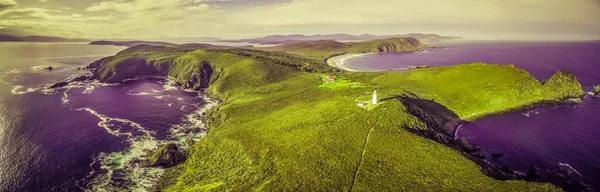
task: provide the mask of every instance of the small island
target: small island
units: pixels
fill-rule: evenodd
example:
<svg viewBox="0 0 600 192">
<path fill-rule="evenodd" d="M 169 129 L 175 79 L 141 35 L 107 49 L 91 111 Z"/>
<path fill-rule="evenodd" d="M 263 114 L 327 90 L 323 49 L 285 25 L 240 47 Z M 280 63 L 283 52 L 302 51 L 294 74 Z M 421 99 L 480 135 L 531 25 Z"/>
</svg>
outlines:
<svg viewBox="0 0 600 192">
<path fill-rule="evenodd" d="M 308 41 L 264 48 L 204 47 L 145 45 L 136 45 L 90 64 L 94 79 L 108 83 L 119 83 L 126 79 L 150 75 L 161 75 L 174 80 L 175 84 L 188 89 L 203 90 L 212 98 L 220 101 L 220 105 L 209 110 L 204 119 L 209 132 L 207 136 L 193 144 L 182 157 L 175 146 L 163 147 L 148 159 L 160 159 L 174 153 L 177 161 L 165 160 L 168 168 L 155 190 L 174 191 L 196 190 L 333 191 L 368 190 L 382 191 L 403 189 L 408 190 L 459 191 L 467 189 L 475 191 L 563 191 L 555 185 L 537 182 L 535 175 L 523 175 L 485 163 L 485 158 L 497 158 L 501 156 L 487 157 L 480 153 L 477 146 L 455 136 L 455 131 L 462 123 L 493 114 L 522 109 L 541 104 L 558 103 L 580 98 L 584 95 L 580 83 L 568 72 L 560 70 L 542 83 L 522 69 L 509 65 L 485 64 L 479 62 L 440 67 L 422 67 L 417 70 L 378 72 L 349 72 L 327 65 L 327 59 L 346 54 L 412 52 L 427 47 L 414 38 L 403 37 L 360 42 L 344 43 L 331 40 Z M 359 103 L 374 98 L 375 105 L 366 110 Z M 161 165 L 152 160 L 151 165 Z"/>
<path fill-rule="evenodd" d="M 596 97 L 600 97 L 600 85 L 596 85 L 596 87 L 595 85 L 591 94 Z"/>
</svg>

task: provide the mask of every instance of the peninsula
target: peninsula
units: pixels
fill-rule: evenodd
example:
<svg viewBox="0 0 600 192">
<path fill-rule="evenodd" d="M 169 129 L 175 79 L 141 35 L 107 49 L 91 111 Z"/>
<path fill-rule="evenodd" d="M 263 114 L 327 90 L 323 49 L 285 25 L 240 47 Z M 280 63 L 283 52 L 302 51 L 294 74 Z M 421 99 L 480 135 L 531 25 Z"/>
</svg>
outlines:
<svg viewBox="0 0 600 192">
<path fill-rule="evenodd" d="M 287 44 L 300 42 L 307 41 L 326 40 L 347 41 L 362 41 L 380 39 L 385 39 L 397 37 L 410 37 L 415 38 L 422 42 L 436 42 L 451 41 L 462 40 L 462 37 L 454 36 L 442 36 L 437 34 L 407 33 L 409 34 L 391 35 L 380 35 L 364 34 L 360 35 L 340 34 L 311 35 L 302 35 L 298 34 L 290 35 L 272 35 L 259 38 L 244 39 L 236 40 L 219 40 L 222 42 L 244 42 L 262 44 Z"/>
<path fill-rule="evenodd" d="M 118 83 L 126 79 L 149 75 L 164 75 L 184 88 L 203 90 L 211 97 L 220 101 L 220 106 L 211 108 L 204 117 L 209 133 L 190 148 L 183 163 L 167 168 L 163 177 L 155 186 L 156 190 L 178 191 L 230 190 L 235 191 L 352 191 L 356 190 L 391 191 L 562 191 L 556 186 L 571 187 L 562 183 L 529 182 L 540 180 L 534 175 L 519 175 L 508 169 L 503 169 L 486 164 L 477 148 L 464 140 L 454 138 L 454 129 L 464 121 L 469 121 L 485 116 L 545 103 L 558 103 L 584 96 L 581 86 L 575 77 L 566 71 L 559 71 L 547 80 L 540 82 L 524 70 L 508 65 L 473 63 L 406 71 L 374 72 L 350 72 L 331 67 L 325 62 L 328 58 L 344 54 L 367 53 L 411 52 L 426 47 L 415 38 L 397 38 L 349 43 L 326 40 L 301 42 L 266 48 L 194 47 L 175 45 L 138 45 L 92 63 L 93 78 L 103 82 Z M 380 101 L 369 104 L 374 88 Z M 366 107 L 358 107 L 357 103 L 368 103 Z"/>
</svg>

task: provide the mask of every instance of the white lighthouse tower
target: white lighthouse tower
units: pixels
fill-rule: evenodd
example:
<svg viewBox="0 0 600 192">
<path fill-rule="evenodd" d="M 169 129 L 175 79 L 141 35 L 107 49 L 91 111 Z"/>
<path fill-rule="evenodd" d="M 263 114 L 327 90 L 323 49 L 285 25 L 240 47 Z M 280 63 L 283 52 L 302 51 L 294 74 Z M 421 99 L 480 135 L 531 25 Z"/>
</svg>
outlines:
<svg viewBox="0 0 600 192">
<path fill-rule="evenodd" d="M 378 102 L 377 91 L 376 93 L 377 89 L 375 89 L 373 93 L 372 104 L 376 105 Z"/>
</svg>

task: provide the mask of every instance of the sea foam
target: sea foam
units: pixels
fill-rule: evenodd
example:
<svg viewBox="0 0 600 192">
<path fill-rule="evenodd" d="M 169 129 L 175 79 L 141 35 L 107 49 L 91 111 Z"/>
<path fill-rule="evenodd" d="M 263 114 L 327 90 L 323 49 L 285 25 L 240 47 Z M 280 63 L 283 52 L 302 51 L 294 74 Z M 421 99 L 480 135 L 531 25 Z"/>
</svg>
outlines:
<svg viewBox="0 0 600 192">
<path fill-rule="evenodd" d="M 33 88 L 28 88 L 23 91 L 18 91 L 24 89 L 25 87 L 20 85 L 16 85 L 11 91 L 11 93 L 17 95 L 26 94 L 28 93 L 37 91 L 39 89 Z"/>
<path fill-rule="evenodd" d="M 189 146 L 188 140 L 198 141 L 207 133 L 202 120 L 206 111 L 212 107 L 218 105 L 218 102 L 210 99 L 198 91 L 200 97 L 206 102 L 204 105 L 192 105 L 197 107 L 197 110 L 183 117 L 182 124 L 172 125 L 167 140 L 159 140 L 154 137 L 154 132 L 148 131 L 138 124 L 127 119 L 113 118 L 107 116 L 89 108 L 76 109 L 82 111 L 86 111 L 102 120 L 97 124 L 108 132 L 116 136 L 125 136 L 130 144 L 130 147 L 125 151 L 109 153 L 101 153 L 94 157 L 94 163 L 89 166 L 95 170 L 90 172 L 88 177 L 83 182 L 87 182 L 87 184 L 79 185 L 86 191 L 113 191 L 117 190 L 138 191 L 146 191 L 155 185 L 164 172 L 164 168 L 148 167 L 142 167 L 135 163 L 137 160 L 142 158 L 150 151 L 155 150 L 161 145 L 168 143 L 174 142 L 183 149 L 187 149 Z M 130 125 L 135 131 L 123 129 L 122 124 Z M 178 98 L 177 102 L 185 102 L 185 98 Z M 165 86 L 164 91 L 172 88 Z M 98 171 L 96 167 L 101 167 Z"/>
</svg>

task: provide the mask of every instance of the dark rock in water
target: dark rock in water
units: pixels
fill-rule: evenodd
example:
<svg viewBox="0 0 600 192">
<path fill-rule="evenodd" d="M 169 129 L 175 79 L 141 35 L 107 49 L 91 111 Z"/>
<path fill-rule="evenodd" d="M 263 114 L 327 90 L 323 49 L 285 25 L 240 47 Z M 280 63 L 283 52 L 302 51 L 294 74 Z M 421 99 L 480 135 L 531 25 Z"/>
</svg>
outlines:
<svg viewBox="0 0 600 192">
<path fill-rule="evenodd" d="M 463 150 L 467 152 L 468 153 L 472 153 L 480 151 L 480 150 L 477 146 L 472 144 L 468 142 L 468 140 L 464 138 L 459 138 L 461 139 L 458 139 L 459 144 Z"/>
<path fill-rule="evenodd" d="M 595 96 L 600 96 L 600 85 L 596 85 L 595 87 L 594 85 L 593 94 Z"/>
<path fill-rule="evenodd" d="M 48 68 L 44 68 L 44 70 L 47 70 L 52 71 L 54 68 L 51 66 L 46 67 Z"/>
<path fill-rule="evenodd" d="M 414 66 L 409 69 L 411 70 L 415 70 L 419 69 L 428 68 L 428 66 L 426 65 L 422 65 L 420 66 Z"/>
<path fill-rule="evenodd" d="M 509 173 L 513 173 L 515 172 L 511 169 L 505 166 L 502 166 L 501 169 L 503 172 Z"/>
<path fill-rule="evenodd" d="M 91 79 L 91 77 L 85 76 L 80 76 L 68 81 L 62 81 L 54 84 L 48 87 L 49 89 L 53 89 L 62 87 L 66 86 L 70 83 L 73 82 L 85 81 L 86 80 Z"/>
<path fill-rule="evenodd" d="M 477 158 L 482 159 L 486 158 L 485 157 L 485 155 L 481 152 L 475 152 L 477 153 L 473 153 L 472 155 Z"/>
<path fill-rule="evenodd" d="M 49 89 L 53 89 L 63 87 L 68 85 L 70 83 L 63 81 L 61 82 L 59 82 L 54 84 L 49 87 Z"/>
<path fill-rule="evenodd" d="M 539 180 L 539 174 L 540 172 L 539 168 L 538 168 L 534 166 L 530 166 L 528 170 L 525 177 L 526 180 L 535 181 Z"/>
<path fill-rule="evenodd" d="M 75 78 L 70 82 L 84 81 L 89 79 L 89 77 L 87 76 L 80 76 Z"/>
<path fill-rule="evenodd" d="M 145 160 L 141 162 L 141 166 L 152 167 L 160 166 L 165 167 L 171 167 L 177 165 L 182 162 L 186 160 L 185 152 L 178 147 L 175 143 L 170 143 L 162 146 L 154 152 Z"/>
<path fill-rule="evenodd" d="M 494 158 L 498 158 L 504 156 L 504 154 L 500 152 L 494 152 L 494 154 L 493 152 L 491 156 Z"/>
</svg>

